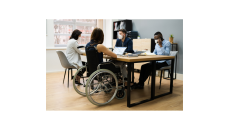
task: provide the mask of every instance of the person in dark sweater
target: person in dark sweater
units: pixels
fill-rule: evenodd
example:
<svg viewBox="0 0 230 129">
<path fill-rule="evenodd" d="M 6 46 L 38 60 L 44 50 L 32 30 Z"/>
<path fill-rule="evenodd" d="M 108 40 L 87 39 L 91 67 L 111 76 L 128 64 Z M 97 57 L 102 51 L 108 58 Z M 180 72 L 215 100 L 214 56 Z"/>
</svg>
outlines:
<svg viewBox="0 0 230 129">
<path fill-rule="evenodd" d="M 124 29 L 120 29 L 119 31 L 118 38 L 116 42 L 116 43 L 115 47 L 127 47 L 126 51 L 125 52 L 129 53 L 133 53 L 134 52 L 133 49 L 133 43 L 131 39 L 127 37 L 126 38 L 127 31 Z"/>
</svg>

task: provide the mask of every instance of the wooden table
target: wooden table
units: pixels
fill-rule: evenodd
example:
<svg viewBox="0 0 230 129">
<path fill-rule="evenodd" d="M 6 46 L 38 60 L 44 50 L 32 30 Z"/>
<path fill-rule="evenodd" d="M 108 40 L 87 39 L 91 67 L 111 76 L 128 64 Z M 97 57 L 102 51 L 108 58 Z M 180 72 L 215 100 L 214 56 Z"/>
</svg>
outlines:
<svg viewBox="0 0 230 129">
<path fill-rule="evenodd" d="M 173 90 L 173 78 L 174 58 L 176 57 L 172 56 L 154 55 L 150 55 L 152 56 L 147 56 L 129 57 L 124 57 L 112 58 L 108 56 L 104 56 L 105 59 L 109 59 L 124 62 L 126 62 L 128 66 L 127 89 L 127 107 L 131 107 L 136 105 L 150 101 L 163 96 L 170 94 L 172 94 Z M 141 62 L 147 62 L 150 61 L 152 62 L 152 70 L 151 91 L 151 98 L 144 100 L 141 101 L 136 103 L 130 103 L 131 96 L 130 92 L 131 74 L 131 67 L 132 67 L 134 63 Z M 170 91 L 166 93 L 156 96 L 155 95 L 155 83 L 156 65 L 156 61 L 158 61 L 159 60 L 171 60 L 171 67 L 170 84 Z M 85 55 L 87 54 L 82 54 Z"/>
</svg>

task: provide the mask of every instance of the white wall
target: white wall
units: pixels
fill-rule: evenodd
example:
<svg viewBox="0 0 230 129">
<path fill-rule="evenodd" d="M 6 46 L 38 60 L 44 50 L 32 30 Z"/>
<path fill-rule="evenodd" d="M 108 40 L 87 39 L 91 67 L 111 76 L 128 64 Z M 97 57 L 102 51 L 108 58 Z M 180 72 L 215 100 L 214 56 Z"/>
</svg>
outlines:
<svg viewBox="0 0 230 129">
<path fill-rule="evenodd" d="M 103 27 L 104 37 L 104 43 L 103 44 L 107 47 L 112 47 L 112 35 L 113 37 L 112 32 L 113 32 L 112 27 L 112 19 L 104 19 L 103 23 L 104 23 Z"/>
<path fill-rule="evenodd" d="M 46 37 L 46 48 L 49 48 L 54 47 L 54 28 L 53 19 L 47 19 L 46 34 L 47 32 Z"/>
<path fill-rule="evenodd" d="M 64 68 L 62 67 L 59 59 L 55 49 L 46 49 L 46 73 L 53 72 L 64 71 Z M 61 52 L 62 50 L 65 54 L 65 50 L 62 49 Z"/>
</svg>

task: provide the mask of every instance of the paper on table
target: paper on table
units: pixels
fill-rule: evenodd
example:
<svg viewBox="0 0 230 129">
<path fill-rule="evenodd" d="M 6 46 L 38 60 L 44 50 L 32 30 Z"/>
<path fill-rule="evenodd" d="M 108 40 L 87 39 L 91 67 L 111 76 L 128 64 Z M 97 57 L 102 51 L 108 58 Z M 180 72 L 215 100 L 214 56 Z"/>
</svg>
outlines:
<svg viewBox="0 0 230 129">
<path fill-rule="evenodd" d="M 146 53 L 146 55 L 157 55 L 154 53 Z"/>
</svg>

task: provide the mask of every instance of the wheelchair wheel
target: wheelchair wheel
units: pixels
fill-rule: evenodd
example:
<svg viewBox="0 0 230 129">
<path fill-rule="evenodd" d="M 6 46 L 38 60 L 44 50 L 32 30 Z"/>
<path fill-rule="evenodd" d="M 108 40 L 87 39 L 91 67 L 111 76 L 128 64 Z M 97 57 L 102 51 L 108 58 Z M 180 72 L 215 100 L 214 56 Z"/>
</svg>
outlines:
<svg viewBox="0 0 230 129">
<path fill-rule="evenodd" d="M 116 98 L 119 99 L 123 99 L 125 97 L 126 93 L 124 89 L 120 89 L 117 91 Z"/>
<path fill-rule="evenodd" d="M 81 83 L 84 85 L 81 85 L 75 84 L 75 80 L 77 76 L 77 74 L 83 69 L 87 67 L 85 66 L 84 66 L 79 69 L 78 70 L 75 74 L 73 80 L 73 86 L 76 92 L 81 95 L 86 96 L 85 89 L 86 84 L 86 80 L 89 78 L 86 76 L 87 72 L 85 72 L 83 76 L 85 77 L 81 79 Z"/>
<path fill-rule="evenodd" d="M 112 101 L 113 99 L 116 95 L 118 88 L 118 83 L 117 78 L 114 73 L 109 70 L 105 69 L 100 69 L 91 74 L 87 81 L 85 91 L 87 97 L 89 101 L 93 104 L 98 106 L 105 105 Z"/>
</svg>

